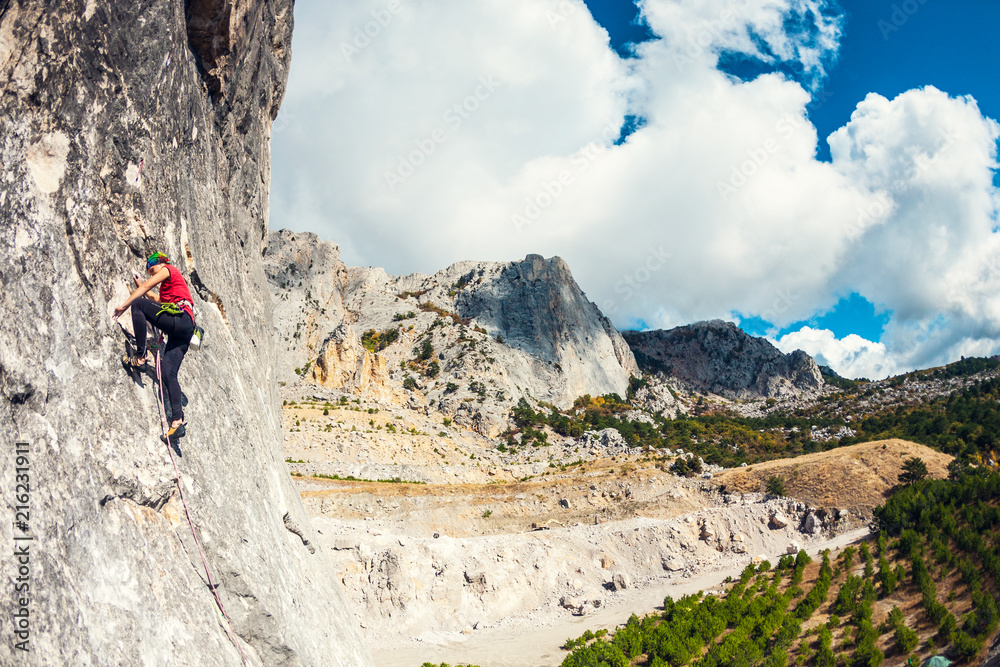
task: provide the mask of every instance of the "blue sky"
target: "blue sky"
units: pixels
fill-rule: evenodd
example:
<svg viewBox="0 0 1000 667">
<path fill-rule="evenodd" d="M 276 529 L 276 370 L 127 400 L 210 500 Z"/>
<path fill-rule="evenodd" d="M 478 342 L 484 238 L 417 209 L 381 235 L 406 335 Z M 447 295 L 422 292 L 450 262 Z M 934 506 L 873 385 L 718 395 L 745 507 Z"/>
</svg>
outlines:
<svg viewBox="0 0 1000 667">
<path fill-rule="evenodd" d="M 826 78 L 814 92 L 814 100 L 809 106 L 809 117 L 819 134 L 818 159 L 830 161 L 830 149 L 824 138 L 848 122 L 858 103 L 872 91 L 890 99 L 910 89 L 931 85 L 953 96 L 972 95 L 984 115 L 1000 120 L 1000 92 L 995 69 L 1000 60 L 1000 39 L 996 38 L 1000 22 L 1000 3 L 995 0 L 961 0 L 953 3 L 940 0 L 842 0 L 838 5 L 847 20 L 836 61 L 829 65 Z M 830 311 L 776 329 L 778 338 L 806 326 L 831 330 L 839 339 L 853 333 L 869 341 L 879 341 L 892 313 L 884 308 L 879 308 L 855 291 L 842 297 Z M 635 44 L 656 38 L 641 18 L 637 6 L 630 0 L 584 0 L 595 20 L 608 31 L 612 47 L 623 57 L 631 57 Z M 728 64 L 727 71 L 746 80 L 763 73 L 781 71 L 795 78 L 795 69 L 743 60 Z M 774 332 L 774 325 L 758 316 L 747 316 L 734 312 L 744 330 L 756 336 Z M 1000 171 L 993 180 L 1000 186 Z M 625 133 L 633 128 L 626 124 Z"/>
<path fill-rule="evenodd" d="M 291 79 L 272 134 L 271 228 L 311 231 L 336 244 L 348 265 L 383 266 L 390 274 L 431 273 L 460 260 L 512 261 L 533 253 L 564 258 L 583 290 L 619 328 L 668 328 L 704 319 L 730 319 L 786 350 L 802 349 L 846 376 L 880 377 L 970 356 L 1000 353 L 1000 193 L 997 188 L 1000 89 L 996 85 L 998 0 L 853 0 L 836 5 L 827 0 L 642 0 L 641 15 L 630 0 L 410 0 L 297 0 Z"/>
</svg>

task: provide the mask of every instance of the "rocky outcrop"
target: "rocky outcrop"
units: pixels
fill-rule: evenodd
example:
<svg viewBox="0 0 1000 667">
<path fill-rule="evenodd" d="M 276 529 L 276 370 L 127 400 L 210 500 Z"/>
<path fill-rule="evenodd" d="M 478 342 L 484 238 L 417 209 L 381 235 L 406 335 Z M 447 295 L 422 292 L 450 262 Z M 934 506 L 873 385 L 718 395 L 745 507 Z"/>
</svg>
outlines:
<svg viewBox="0 0 1000 667">
<path fill-rule="evenodd" d="M 242 651 L 254 665 L 371 664 L 324 553 L 315 549 L 316 538 L 282 462 L 271 307 L 261 260 L 268 208 L 269 132 L 286 83 L 292 22 L 292 0 L 145 0 L 122 2 L 8 0 L 0 3 L 0 384 L 0 435 L 7 448 L 1 464 L 5 516 L 14 517 L 15 439 L 29 443 L 30 522 L 17 530 L 5 520 L 4 539 L 30 534 L 30 654 L 17 653 L 8 631 L 0 647 L 1 664 L 240 665 Z M 131 274 L 154 249 L 173 257 L 192 285 L 198 322 L 207 332 L 204 350 L 189 353 L 180 371 L 190 435 L 181 441 L 180 478 L 212 576 L 236 636 L 221 619 L 179 501 L 168 451 L 159 440 L 158 407 L 150 376 L 128 376 L 117 359 L 125 351 L 122 333 L 107 314 L 128 292 Z M 12 595 L 0 600 L 0 616 L 13 618 Z"/>
<path fill-rule="evenodd" d="M 660 373 L 679 380 L 696 390 L 709 392 L 735 399 L 777 397 L 821 390 L 824 383 L 819 369 L 814 360 L 801 350 L 785 355 L 764 339 L 751 336 L 731 323 L 715 320 L 670 329 L 642 332 L 630 331 L 623 334 L 643 370 L 650 373 Z"/>
<path fill-rule="evenodd" d="M 377 268 L 347 267 L 339 259 L 339 248 L 312 235 L 284 230 L 270 234 L 264 263 L 275 303 L 275 332 L 281 357 L 279 376 L 281 382 L 314 381 L 373 401 L 391 395 L 393 401 L 440 410 L 460 424 L 492 438 L 506 429 L 510 410 L 522 397 L 566 407 L 583 394 L 627 393 L 630 377 L 639 373 L 634 357 L 621 336 L 579 288 L 564 260 L 531 255 L 519 262 L 460 262 L 431 276 L 419 274 L 397 277 Z M 364 364 L 389 373 L 370 380 Z M 357 351 L 367 344 L 370 360 Z"/>
<path fill-rule="evenodd" d="M 349 325 L 343 325 L 325 341 L 315 362 L 309 373 L 310 380 L 325 387 L 344 390 L 377 401 L 391 403 L 398 399 L 402 392 L 397 390 L 391 382 L 385 355 L 377 354 L 365 349 Z"/>
<path fill-rule="evenodd" d="M 538 255 L 528 255 L 525 260 L 504 265 L 487 280 L 482 280 L 484 272 L 482 267 L 471 270 L 465 277 L 476 281 L 475 287 L 461 291 L 456 299 L 457 311 L 461 316 L 474 319 L 495 337 L 503 339 L 509 346 L 525 351 L 533 357 L 554 364 L 565 378 L 564 395 L 573 398 L 588 393 L 606 393 L 603 388 L 610 388 L 624 397 L 630 375 L 638 375 L 638 367 L 628 346 L 608 319 L 585 296 L 576 283 L 566 262 L 557 256 L 547 260 Z"/>
</svg>

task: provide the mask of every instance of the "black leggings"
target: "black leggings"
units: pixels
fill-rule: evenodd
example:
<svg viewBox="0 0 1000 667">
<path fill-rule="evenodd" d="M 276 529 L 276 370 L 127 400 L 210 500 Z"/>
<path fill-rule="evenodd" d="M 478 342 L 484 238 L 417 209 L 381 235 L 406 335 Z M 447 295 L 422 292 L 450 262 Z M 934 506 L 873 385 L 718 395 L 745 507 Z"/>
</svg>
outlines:
<svg viewBox="0 0 1000 667">
<path fill-rule="evenodd" d="M 183 310 L 179 316 L 164 312 L 157 314 L 162 306 L 150 300 L 141 298 L 134 301 L 131 305 L 133 325 L 137 346 L 136 355 L 140 357 L 145 355 L 147 321 L 167 335 L 169 340 L 161 352 L 161 367 L 172 414 L 169 421 L 183 420 L 182 395 L 177 378 L 180 365 L 188 349 L 194 326 L 190 315 Z"/>
</svg>

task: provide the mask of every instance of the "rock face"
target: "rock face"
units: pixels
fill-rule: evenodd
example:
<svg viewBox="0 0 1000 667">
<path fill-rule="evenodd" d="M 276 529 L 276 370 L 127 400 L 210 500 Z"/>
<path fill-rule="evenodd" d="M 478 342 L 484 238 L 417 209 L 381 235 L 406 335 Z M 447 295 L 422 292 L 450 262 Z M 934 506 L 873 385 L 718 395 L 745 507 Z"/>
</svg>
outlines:
<svg viewBox="0 0 1000 667">
<path fill-rule="evenodd" d="M 623 334 L 643 370 L 652 373 L 659 372 L 682 381 L 695 389 L 714 393 L 734 399 L 774 397 L 817 391 L 824 385 L 820 371 L 814 360 L 801 350 L 785 355 L 764 339 L 750 336 L 731 323 L 715 320 L 664 330 L 641 332 L 630 331 Z"/>
<path fill-rule="evenodd" d="M 290 55 L 292 0 L 141 0 L 127 3 L 11 0 L 0 3 L 0 330 L 0 434 L 7 447 L 1 465 L 5 516 L 14 517 L 15 439 L 29 443 L 30 517 L 26 532 L 4 521 L 4 540 L 30 533 L 30 654 L 16 652 L 8 630 L 0 647 L 1 664 L 147 664 L 242 665 L 241 650 L 254 665 L 371 664 L 323 550 L 309 549 L 317 540 L 283 465 L 270 303 L 261 257 L 266 235 L 270 124 L 282 99 Z M 125 352 L 123 335 L 108 313 L 129 291 L 131 274 L 154 249 L 167 253 L 190 280 L 198 323 L 208 332 L 203 350 L 189 353 L 180 371 L 189 435 L 181 441 L 180 478 L 212 576 L 237 638 L 231 639 L 210 591 L 178 497 L 168 450 L 159 440 L 160 422 L 150 376 L 129 377 L 117 360 Z M 2 596 L 0 615 L 12 619 L 13 596 Z"/>
<path fill-rule="evenodd" d="M 284 231 L 271 232 L 264 263 L 275 303 L 275 327 L 279 348 L 279 380 L 285 382 L 309 381 L 362 397 L 437 409 L 483 435 L 494 436 L 506 429 L 510 408 L 523 397 L 567 407 L 580 395 L 626 394 L 631 376 L 640 374 L 633 355 L 617 330 L 583 294 L 563 260 L 530 255 L 521 262 L 495 263 L 465 261 L 431 275 L 390 276 L 382 269 L 347 267 L 339 259 L 339 248 L 310 234 Z"/>
</svg>

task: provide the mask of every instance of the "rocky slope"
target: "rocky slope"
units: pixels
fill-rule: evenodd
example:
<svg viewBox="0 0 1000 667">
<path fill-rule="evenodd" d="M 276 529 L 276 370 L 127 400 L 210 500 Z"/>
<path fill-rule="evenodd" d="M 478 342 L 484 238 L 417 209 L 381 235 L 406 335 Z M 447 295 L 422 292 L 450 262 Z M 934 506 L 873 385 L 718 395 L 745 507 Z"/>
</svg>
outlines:
<svg viewBox="0 0 1000 667">
<path fill-rule="evenodd" d="M 311 235 L 284 231 L 270 233 L 265 263 L 274 300 L 283 382 L 306 381 L 348 391 L 365 398 L 418 407 L 432 407 L 484 435 L 494 436 L 505 430 L 510 409 L 522 397 L 566 407 L 583 394 L 627 393 L 629 378 L 639 372 L 632 353 L 608 319 L 581 292 L 564 260 L 530 255 L 519 263 L 459 262 L 433 275 L 390 276 L 382 269 L 347 267 L 340 261 L 338 248 Z"/>
<path fill-rule="evenodd" d="M 15 439 L 29 443 L 30 521 L 17 529 L 3 521 L 5 543 L 30 534 L 30 654 L 18 653 L 7 629 L 0 647 L 1 664 L 128 664 L 237 665 L 243 651 L 253 665 L 371 664 L 323 551 L 312 548 L 316 538 L 282 462 L 271 309 L 261 257 L 266 239 L 269 171 L 268 136 L 286 84 L 292 23 L 292 0 L 144 0 L 126 3 L 7 1 L 0 3 L 0 399 L 0 435 L 6 446 L 0 469 L 5 516 L 15 517 Z M 230 638 L 207 583 L 178 498 L 168 451 L 158 440 L 160 430 L 151 378 L 126 376 L 117 359 L 124 351 L 122 334 L 108 312 L 127 295 L 130 275 L 154 249 L 174 257 L 192 285 L 199 323 L 207 330 L 205 350 L 189 354 L 179 374 L 188 399 L 189 436 L 181 442 L 180 475 L 208 564 L 238 639 Z M 2 596 L 0 617 L 13 618 L 13 595 Z M 5 564 L 5 579 L 12 592 L 15 570 Z"/>
<path fill-rule="evenodd" d="M 670 329 L 643 332 L 629 331 L 623 334 L 643 370 L 648 373 L 659 373 L 678 380 L 695 390 L 714 393 L 733 399 L 746 399 L 779 397 L 819 391 L 824 384 L 819 368 L 813 359 L 800 350 L 784 355 L 767 341 L 747 334 L 731 323 L 715 320 Z"/>
</svg>

